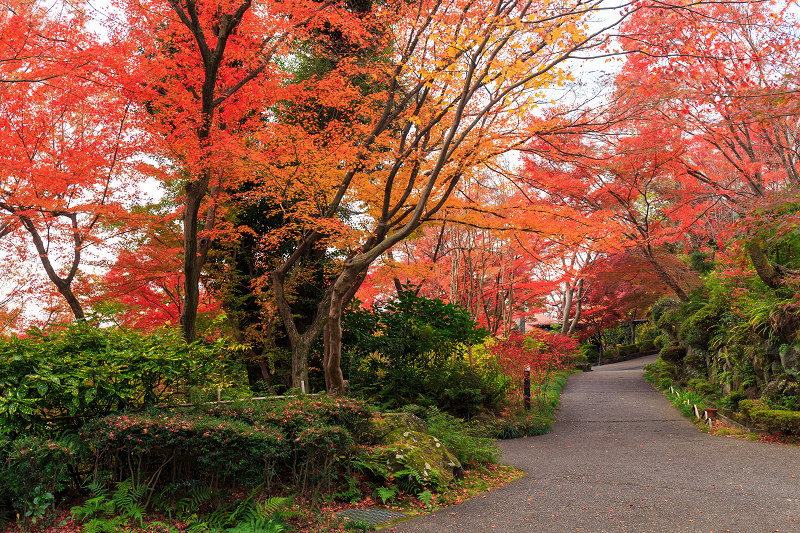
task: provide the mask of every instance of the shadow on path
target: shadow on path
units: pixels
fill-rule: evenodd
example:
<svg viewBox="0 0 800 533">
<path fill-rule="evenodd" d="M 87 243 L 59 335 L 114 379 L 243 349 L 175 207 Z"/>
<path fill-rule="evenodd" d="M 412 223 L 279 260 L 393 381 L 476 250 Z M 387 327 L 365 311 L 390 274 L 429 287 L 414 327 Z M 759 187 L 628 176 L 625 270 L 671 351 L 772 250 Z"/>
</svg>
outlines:
<svg viewBox="0 0 800 533">
<path fill-rule="evenodd" d="M 465 532 L 607 532 L 764 532 L 800 530 L 800 448 L 768 444 L 704 434 L 672 407 L 667 399 L 642 377 L 642 367 L 657 357 L 649 357 L 598 367 L 592 372 L 572 375 L 564 390 L 554 429 L 549 435 L 501 441 L 502 461 L 526 472 L 525 478 L 468 501 L 403 523 L 390 529 L 399 533 L 454 531 Z"/>
</svg>

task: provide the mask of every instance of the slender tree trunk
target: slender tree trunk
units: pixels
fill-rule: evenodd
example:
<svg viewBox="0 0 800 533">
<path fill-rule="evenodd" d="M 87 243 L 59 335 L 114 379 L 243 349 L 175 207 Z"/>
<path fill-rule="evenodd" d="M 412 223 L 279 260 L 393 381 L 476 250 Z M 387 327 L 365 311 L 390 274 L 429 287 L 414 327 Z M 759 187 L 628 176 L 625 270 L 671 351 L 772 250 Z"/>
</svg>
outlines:
<svg viewBox="0 0 800 533">
<path fill-rule="evenodd" d="M 77 230 L 77 219 L 75 215 L 69 217 L 72 223 L 74 244 L 73 257 L 69 272 L 63 278 L 59 276 L 50 260 L 47 247 L 33 221 L 25 215 L 21 215 L 19 218 L 30 235 L 48 277 L 66 301 L 76 320 L 83 320 L 85 316 L 80 303 L 73 291 L 71 284 L 78 271 L 83 240 Z"/>
<path fill-rule="evenodd" d="M 573 291 L 573 287 L 568 283 L 567 283 L 564 294 L 564 299 L 562 307 L 562 321 L 561 334 L 567 334 L 569 327 L 569 317 L 572 305 Z"/>
<path fill-rule="evenodd" d="M 575 305 L 576 309 L 575 314 L 567 332 L 568 335 L 572 335 L 575 331 L 580 319 L 582 308 L 583 290 L 584 280 L 579 278 L 577 286 L 577 292 L 575 300 Z"/>
</svg>

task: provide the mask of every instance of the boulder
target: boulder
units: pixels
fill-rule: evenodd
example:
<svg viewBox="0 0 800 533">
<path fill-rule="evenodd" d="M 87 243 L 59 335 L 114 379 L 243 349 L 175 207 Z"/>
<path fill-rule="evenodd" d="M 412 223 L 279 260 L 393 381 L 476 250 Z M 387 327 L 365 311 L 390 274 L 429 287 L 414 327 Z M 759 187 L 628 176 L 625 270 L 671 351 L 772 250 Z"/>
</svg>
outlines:
<svg viewBox="0 0 800 533">
<path fill-rule="evenodd" d="M 786 371 L 800 369 L 800 346 L 794 345 L 784 345 L 779 348 L 779 355 L 781 364 Z"/>
<path fill-rule="evenodd" d="M 385 437 L 383 443 L 394 451 L 393 455 L 389 455 L 387 459 L 387 468 L 392 474 L 405 470 L 413 470 L 421 476 L 425 484 L 430 482 L 436 485 L 444 486 L 456 479 L 463 477 L 464 472 L 462 466 L 456 457 L 436 438 L 427 433 L 417 431 L 398 428 Z"/>
<path fill-rule="evenodd" d="M 410 413 L 401 412 L 399 413 L 383 413 L 370 419 L 362 436 L 364 441 L 373 444 L 382 444 L 387 435 L 396 429 L 411 430 L 427 434 L 428 429 L 424 421 L 418 417 Z"/>
<path fill-rule="evenodd" d="M 461 464 L 452 452 L 435 437 L 429 434 L 426 425 L 421 419 L 410 413 L 386 413 L 372 419 L 366 431 L 367 440 L 386 449 L 386 466 L 389 473 L 396 474 L 405 471 L 414 471 L 419 477 L 419 485 L 429 484 L 443 486 L 463 476 L 464 472 Z"/>
</svg>

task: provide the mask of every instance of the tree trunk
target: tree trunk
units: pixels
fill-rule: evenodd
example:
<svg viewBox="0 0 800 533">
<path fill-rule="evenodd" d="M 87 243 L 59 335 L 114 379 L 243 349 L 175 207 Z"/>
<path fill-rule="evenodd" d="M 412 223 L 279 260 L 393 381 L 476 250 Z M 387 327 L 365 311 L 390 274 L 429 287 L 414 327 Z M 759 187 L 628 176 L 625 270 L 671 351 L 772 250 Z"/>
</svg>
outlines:
<svg viewBox="0 0 800 533">
<path fill-rule="evenodd" d="M 341 365 L 342 329 L 341 321 L 344 308 L 353 297 L 363 281 L 366 274 L 366 268 L 353 265 L 345 265 L 342 272 L 334 283 L 329 305 L 327 319 L 325 323 L 324 344 L 324 358 L 323 362 L 327 394 L 338 396 L 346 393 Z"/>
<path fill-rule="evenodd" d="M 567 283 L 564 295 L 564 299 L 562 309 L 562 321 L 561 334 L 567 334 L 569 327 L 569 318 L 570 312 L 572 305 L 573 289 L 571 285 Z"/>
<path fill-rule="evenodd" d="M 784 276 L 779 267 L 770 261 L 759 242 L 752 241 L 747 246 L 746 250 L 760 279 L 771 289 L 776 290 L 784 286 Z"/>
<path fill-rule="evenodd" d="M 81 305 L 71 288 L 71 284 L 78 270 L 81 256 L 82 238 L 77 230 L 77 218 L 73 215 L 69 217 L 72 222 L 74 244 L 73 257 L 69 272 L 64 278 L 60 277 L 52 264 L 48 255 L 48 250 L 32 219 L 22 214 L 19 218 L 31 236 L 43 266 L 48 277 L 69 305 L 75 319 L 80 320 L 86 319 Z"/>
<path fill-rule="evenodd" d="M 581 315 L 582 307 L 583 292 L 584 280 L 579 278 L 577 286 L 577 292 L 575 304 L 576 308 L 575 314 L 567 332 L 568 336 L 574 333 L 579 321 Z"/>
<path fill-rule="evenodd" d="M 308 384 L 308 355 L 312 344 L 322 331 L 327 316 L 326 311 L 330 304 L 331 288 L 327 290 L 318 305 L 317 310 L 311 323 L 303 334 L 298 331 L 291 308 L 286 298 L 284 285 L 286 272 L 280 269 L 272 272 L 272 284 L 275 302 L 288 337 L 292 353 L 292 388 L 301 388 L 302 383 Z"/>
<path fill-rule="evenodd" d="M 199 180 L 187 183 L 186 188 L 186 203 L 183 216 L 184 236 L 184 298 L 180 320 L 183 330 L 185 340 L 190 343 L 196 339 L 196 325 L 197 311 L 199 304 L 199 283 L 201 266 L 198 260 L 198 245 L 197 241 L 199 208 L 208 188 L 208 178 L 207 174 Z"/>
</svg>

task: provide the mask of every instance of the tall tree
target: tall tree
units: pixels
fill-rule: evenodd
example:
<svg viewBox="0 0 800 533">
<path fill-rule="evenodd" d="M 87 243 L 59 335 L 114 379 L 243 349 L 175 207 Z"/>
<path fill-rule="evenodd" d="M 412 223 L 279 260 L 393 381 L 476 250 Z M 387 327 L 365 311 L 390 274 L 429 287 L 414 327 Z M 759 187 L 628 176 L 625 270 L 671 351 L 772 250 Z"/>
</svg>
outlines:
<svg viewBox="0 0 800 533">
<path fill-rule="evenodd" d="M 596 45 L 604 27 L 590 33 L 583 24 L 598 4 L 561 5 L 521 1 L 451 2 L 428 0 L 417 3 L 387 3 L 384 9 L 373 11 L 392 51 L 390 60 L 344 64 L 317 84 L 314 99 L 341 100 L 340 108 L 350 109 L 346 130 L 334 123 L 313 137 L 296 129 L 279 138 L 293 140 L 291 147 L 268 172 L 276 177 L 276 190 L 305 190 L 310 200 L 294 212 L 298 247 L 271 275 L 277 305 L 292 340 L 294 357 L 299 358 L 324 324 L 326 385 L 331 392 L 341 391 L 343 382 L 340 364 L 342 310 L 363 280 L 371 263 L 444 209 L 464 175 L 521 145 L 529 133 L 523 131 L 521 119 L 535 103 L 534 93 L 569 78 L 559 65 L 578 51 Z M 338 264 L 334 282 L 321 300 L 314 323 L 302 334 L 292 326 L 292 309 L 283 287 L 300 260 L 315 247 L 335 245 L 344 251 L 345 259 Z M 357 72 L 383 90 L 365 96 L 351 81 Z M 349 95 L 339 91 L 331 97 L 318 91 L 318 87 L 351 87 Z M 336 216 L 344 210 L 357 213 L 354 225 L 343 224 Z"/>
<path fill-rule="evenodd" d="M 183 261 L 184 291 L 181 320 L 186 340 L 195 339 L 197 310 L 200 297 L 200 276 L 213 240 L 219 207 L 224 201 L 228 182 L 240 176 L 235 162 L 247 150 L 248 136 L 269 120 L 269 107 L 282 97 L 286 79 L 276 60 L 298 38 L 320 27 L 329 26 L 351 32 L 359 29 L 336 9 L 336 1 L 317 2 L 309 0 L 270 1 L 254 9 L 251 0 L 230 3 L 211 0 L 131 1 L 125 3 L 128 19 L 124 38 L 138 49 L 137 64 L 130 82 L 149 112 L 151 120 L 144 126 L 161 139 L 161 155 L 175 162 L 178 171 L 167 178 L 175 180 L 176 174 L 185 180 L 182 215 L 184 256 Z"/>
<path fill-rule="evenodd" d="M 73 287 L 85 258 L 87 248 L 109 236 L 108 228 L 129 218 L 126 207 L 132 201 L 131 160 L 134 150 L 130 135 L 129 101 L 112 89 L 116 84 L 109 60 L 117 51 L 111 46 L 100 43 L 87 29 L 88 22 L 78 5 L 53 13 L 36 2 L 24 2 L 17 5 L 5 4 L 0 21 L 9 31 L 0 36 L 0 141 L 4 148 L 0 156 L 3 183 L 0 187 L 0 233 L 16 238 L 24 238 L 33 248 L 47 276 L 78 320 L 84 317 L 83 306 Z"/>
</svg>

